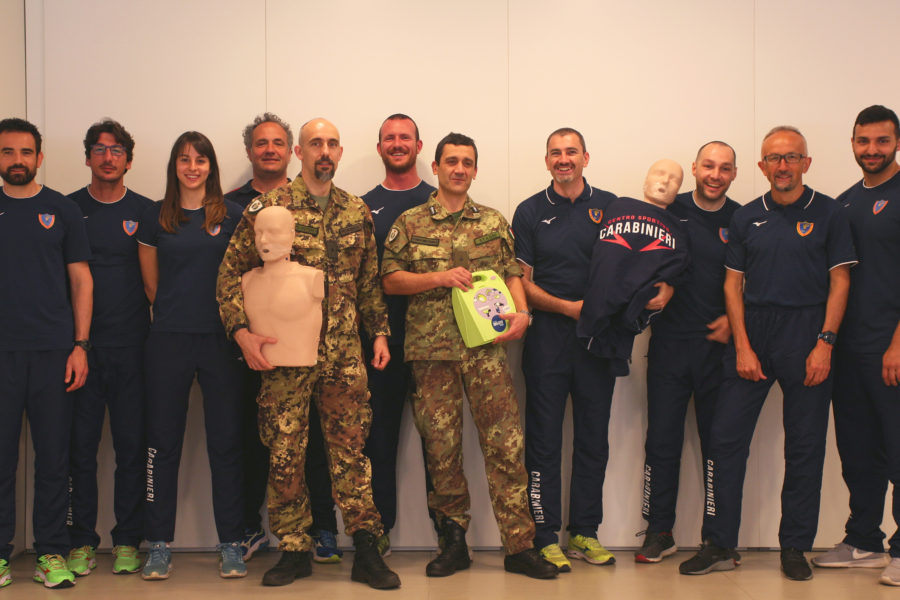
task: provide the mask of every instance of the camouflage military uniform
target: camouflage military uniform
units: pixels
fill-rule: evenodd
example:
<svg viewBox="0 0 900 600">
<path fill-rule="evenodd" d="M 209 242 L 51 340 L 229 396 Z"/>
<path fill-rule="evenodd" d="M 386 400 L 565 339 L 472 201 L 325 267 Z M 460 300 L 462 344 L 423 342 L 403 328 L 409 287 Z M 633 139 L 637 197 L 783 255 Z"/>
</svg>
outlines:
<svg viewBox="0 0 900 600">
<path fill-rule="evenodd" d="M 462 461 L 462 408 L 463 390 L 468 398 L 484 456 L 491 500 L 505 549 L 510 554 L 531 548 L 535 529 L 527 504 L 526 490 L 527 476 L 522 462 L 523 438 L 515 393 L 506 363 L 506 348 L 502 345 L 488 345 L 469 349 L 465 347 L 453 316 L 450 289 L 441 287 L 410 296 L 406 324 L 405 356 L 411 363 L 418 392 L 413 404 L 416 424 L 426 444 L 427 465 L 435 490 L 429 494 L 429 506 L 441 519 L 448 518 L 468 528 L 470 501 Z M 383 275 L 398 271 L 426 273 L 462 266 L 472 271 L 492 269 L 504 279 L 523 274 L 514 257 L 512 235 L 506 220 L 498 212 L 467 199 L 460 219 L 457 223 L 432 194 L 428 202 L 401 215 L 388 235 L 382 265 Z"/>
<path fill-rule="evenodd" d="M 312 523 L 304 475 L 310 397 L 316 400 L 326 444 L 334 495 L 343 517 L 347 535 L 361 529 L 380 536 L 382 529 L 372 496 L 370 463 L 362 453 L 371 420 L 366 377 L 358 331 L 360 319 L 371 337 L 389 334 L 386 308 L 381 293 L 371 215 L 362 200 L 333 186 L 325 213 L 308 192 L 301 177 L 289 184 L 265 194 L 249 206 L 232 238 L 220 268 L 217 291 L 222 319 L 229 334 L 248 323 L 243 309 L 242 274 L 261 264 L 255 247 L 253 227 L 257 213 L 266 206 L 283 205 L 294 215 L 296 232 L 292 249 L 292 260 L 325 272 L 325 298 L 323 302 L 323 322 L 316 367 L 281 367 L 262 373 L 262 386 L 258 397 L 260 437 L 270 451 L 270 464 L 268 508 L 271 529 L 280 539 L 280 550 L 298 551 L 312 549 L 312 540 L 306 532 Z"/>
</svg>

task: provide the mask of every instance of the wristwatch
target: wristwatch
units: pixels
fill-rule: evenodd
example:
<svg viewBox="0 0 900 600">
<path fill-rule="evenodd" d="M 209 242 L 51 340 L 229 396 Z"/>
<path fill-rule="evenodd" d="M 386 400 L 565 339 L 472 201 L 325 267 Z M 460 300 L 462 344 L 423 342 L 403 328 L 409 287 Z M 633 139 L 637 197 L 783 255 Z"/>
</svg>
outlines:
<svg viewBox="0 0 900 600">
<path fill-rule="evenodd" d="M 837 336 L 836 332 L 826 331 L 818 333 L 817 340 L 820 339 L 830 345 L 834 345 L 836 341 Z"/>
<path fill-rule="evenodd" d="M 528 315 L 529 319 L 528 324 L 529 328 L 532 324 L 533 320 L 533 312 L 532 312 L 528 310 L 519 310 L 518 312 Z"/>
<path fill-rule="evenodd" d="M 80 347 L 87 352 L 92 349 L 92 345 L 88 339 L 82 340 L 75 340 L 73 346 Z"/>
</svg>

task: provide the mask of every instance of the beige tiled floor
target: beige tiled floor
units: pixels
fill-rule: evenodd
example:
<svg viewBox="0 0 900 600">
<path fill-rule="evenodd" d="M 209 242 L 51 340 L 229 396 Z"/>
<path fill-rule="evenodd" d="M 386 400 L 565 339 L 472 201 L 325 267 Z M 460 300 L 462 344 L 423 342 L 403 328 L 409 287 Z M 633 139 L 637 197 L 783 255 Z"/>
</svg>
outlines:
<svg viewBox="0 0 900 600">
<path fill-rule="evenodd" d="M 217 575 L 215 554 L 209 553 L 175 553 L 173 563 L 175 568 L 169 581 L 143 582 L 138 575 L 115 576 L 110 573 L 112 558 L 108 553 L 99 555 L 99 568 L 87 578 L 80 578 L 75 587 L 65 590 L 46 590 L 31 581 L 34 555 L 21 555 L 12 562 L 14 584 L 0 590 L 0 600 L 47 598 L 90 598 L 94 600 L 137 600 L 141 598 L 191 600 L 203 598 L 316 598 L 322 600 L 362 600 L 373 598 L 398 600 L 509 599 L 569 599 L 584 598 L 670 600 L 720 599 L 729 600 L 764 600 L 787 599 L 834 600 L 900 598 L 900 589 L 878 585 L 878 569 L 816 569 L 811 582 L 794 582 L 784 579 L 779 570 L 778 552 L 743 552 L 743 564 L 734 571 L 694 577 L 679 576 L 676 566 L 691 553 L 680 553 L 655 566 L 633 563 L 631 551 L 617 551 L 619 563 L 611 567 L 595 567 L 576 560 L 572 572 L 550 581 L 540 581 L 505 573 L 502 568 L 502 554 L 498 551 L 475 552 L 473 568 L 443 579 L 425 578 L 424 566 L 433 555 L 428 552 L 396 552 L 386 560 L 399 574 L 403 583 L 398 591 L 377 591 L 349 580 L 352 553 L 347 553 L 342 565 L 314 565 L 313 576 L 282 588 L 265 588 L 260 585 L 261 574 L 277 560 L 277 552 L 261 554 L 248 564 L 249 577 L 239 580 L 222 580 Z"/>
</svg>

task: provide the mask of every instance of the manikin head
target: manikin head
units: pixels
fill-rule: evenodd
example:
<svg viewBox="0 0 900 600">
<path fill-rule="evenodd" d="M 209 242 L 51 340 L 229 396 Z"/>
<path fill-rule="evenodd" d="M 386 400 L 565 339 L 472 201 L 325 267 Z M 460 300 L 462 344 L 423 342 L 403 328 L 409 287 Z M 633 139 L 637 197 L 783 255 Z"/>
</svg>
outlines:
<svg viewBox="0 0 900 600">
<path fill-rule="evenodd" d="M 677 162 L 669 159 L 663 159 L 654 163 L 648 171 L 643 188 L 645 201 L 664 209 L 673 202 L 683 181 L 683 170 Z"/>
<path fill-rule="evenodd" d="M 282 206 L 271 206 L 263 209 L 257 214 L 254 225 L 255 239 L 255 244 L 261 259 L 266 263 L 285 259 L 289 259 L 294 238 L 294 219 L 290 211 Z"/>
</svg>

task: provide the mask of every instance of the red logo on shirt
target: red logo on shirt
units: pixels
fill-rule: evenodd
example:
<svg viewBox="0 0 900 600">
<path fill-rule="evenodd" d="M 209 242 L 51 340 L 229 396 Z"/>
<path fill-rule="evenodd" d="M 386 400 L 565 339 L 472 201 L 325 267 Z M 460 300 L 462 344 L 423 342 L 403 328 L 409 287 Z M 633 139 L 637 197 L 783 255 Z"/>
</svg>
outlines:
<svg viewBox="0 0 900 600">
<path fill-rule="evenodd" d="M 55 214 L 43 213 L 38 215 L 40 224 L 46 229 L 52 228 L 55 222 Z"/>
<path fill-rule="evenodd" d="M 811 233 L 814 227 L 814 223 L 808 222 L 802 221 L 804 222 L 798 222 L 796 227 L 797 231 L 800 236 L 804 237 Z"/>
<path fill-rule="evenodd" d="M 727 244 L 728 242 L 729 231 L 728 228 L 719 228 L 719 235 L 720 239 L 722 242 Z"/>
<path fill-rule="evenodd" d="M 889 201 L 885 199 L 882 199 L 875 202 L 873 206 L 873 214 L 877 215 L 878 213 L 882 211 Z"/>
<path fill-rule="evenodd" d="M 590 219 L 595 223 L 598 224 L 602 221 L 603 215 L 603 209 L 591 208 L 588 210 Z"/>
<path fill-rule="evenodd" d="M 123 229 L 128 236 L 133 236 L 136 231 L 137 231 L 138 227 L 138 222 L 130 220 L 124 220 L 122 223 Z"/>
<path fill-rule="evenodd" d="M 211 236 L 215 236 L 219 234 L 221 230 L 221 225 L 219 224 L 215 224 L 208 232 Z"/>
</svg>

